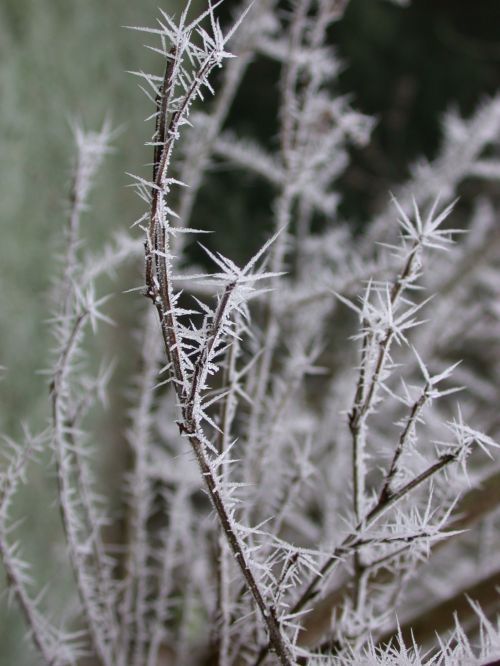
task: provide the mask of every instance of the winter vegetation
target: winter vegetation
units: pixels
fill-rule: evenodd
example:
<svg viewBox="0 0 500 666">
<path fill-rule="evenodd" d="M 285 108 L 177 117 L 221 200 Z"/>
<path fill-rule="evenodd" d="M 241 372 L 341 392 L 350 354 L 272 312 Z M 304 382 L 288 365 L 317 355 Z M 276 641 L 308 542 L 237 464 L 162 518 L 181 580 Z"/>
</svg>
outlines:
<svg viewBox="0 0 500 666">
<path fill-rule="evenodd" d="M 245 0 L 230 25 L 219 25 L 219 2 L 210 3 L 197 15 L 189 2 L 176 17 L 162 11 L 153 27 L 135 27 L 158 57 L 157 73 L 133 72 L 150 102 L 153 130 L 147 142 L 151 165 L 131 178 L 145 213 L 95 254 L 83 244 L 90 195 L 117 134 L 107 121 L 97 132 L 74 126 L 75 153 L 66 229 L 54 280 L 51 328 L 55 341 L 48 374 L 48 428 L 34 435 L 26 426 L 24 441 L 3 440 L 0 473 L 0 554 L 8 585 L 8 600 L 21 609 L 37 663 L 50 665 L 155 666 L 373 665 L 484 666 L 500 659 L 498 506 L 500 502 L 499 432 L 500 236 L 494 200 L 478 195 L 470 210 L 461 209 L 456 190 L 469 178 L 486 184 L 499 179 L 500 96 L 486 100 L 469 119 L 452 112 L 444 118 L 442 147 L 434 160 L 415 164 L 408 182 L 385 195 L 386 205 L 359 230 L 340 218 L 338 182 L 349 164 L 352 148 L 368 144 L 375 122 L 336 89 L 342 65 L 329 40 L 330 28 L 341 19 L 348 0 L 256 0 L 251 6 Z M 114 285 L 143 307 L 133 338 L 141 365 L 126 381 L 129 408 L 121 435 L 122 456 L 130 458 L 119 499 L 111 498 L 97 466 L 105 444 L 95 424 L 118 366 L 97 357 L 101 332 L 115 327 L 101 277 L 138 260 L 143 263 L 142 283 Z M 241 265 L 219 252 L 210 229 L 190 225 L 202 183 L 218 164 L 263 180 L 274 194 L 267 241 Z M 51 588 L 37 589 L 14 515 L 15 500 L 33 464 L 45 463 L 48 451 L 55 472 L 66 557 L 73 574 L 71 601 L 61 613 L 51 607 Z M 276 101 L 278 134 L 274 145 L 262 145 L 230 128 L 229 111 L 251 63 L 260 58 L 272 60 L 281 71 Z M 220 201 L 220 217 L 231 214 Z"/>
</svg>

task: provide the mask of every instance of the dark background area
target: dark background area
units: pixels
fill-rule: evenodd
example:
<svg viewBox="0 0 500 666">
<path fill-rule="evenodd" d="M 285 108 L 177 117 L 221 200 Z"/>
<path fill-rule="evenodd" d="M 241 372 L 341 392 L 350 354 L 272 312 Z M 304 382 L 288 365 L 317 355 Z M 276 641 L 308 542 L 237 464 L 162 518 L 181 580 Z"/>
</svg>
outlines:
<svg viewBox="0 0 500 666">
<path fill-rule="evenodd" d="M 345 180 L 346 194 L 343 210 L 350 215 L 364 217 L 377 197 L 407 177 L 409 164 L 422 155 L 433 158 L 439 146 L 442 114 L 451 107 L 456 106 L 462 115 L 469 116 L 485 96 L 494 94 L 500 87 L 500 3 L 495 0 L 415 0 L 409 7 L 402 9 L 388 3 L 356 0 L 350 3 L 343 21 L 334 30 L 333 39 L 348 66 L 340 78 L 341 89 L 346 93 L 352 92 L 361 111 L 379 118 L 370 147 L 357 155 Z"/>
<path fill-rule="evenodd" d="M 390 2 L 368 0 L 351 0 L 343 19 L 331 28 L 330 39 L 345 65 L 337 84 L 336 91 L 352 97 L 355 108 L 377 119 L 370 145 L 361 150 L 352 149 L 351 163 L 338 185 L 343 196 L 338 216 L 362 233 L 363 225 L 387 202 L 388 192 L 407 179 L 410 165 L 422 157 L 432 159 L 439 149 L 443 114 L 452 107 L 467 118 L 485 98 L 500 90 L 500 3 L 496 0 L 415 0 L 406 8 Z M 222 250 L 243 261 L 250 248 L 257 249 L 262 240 L 260 229 L 268 231 L 272 192 L 268 186 L 252 176 L 223 166 L 209 176 L 195 212 L 197 223 L 225 231 L 224 224 L 231 225 L 231 237 L 222 239 Z M 276 146 L 278 126 L 276 119 L 279 66 L 265 59 L 258 59 L 250 66 L 247 78 L 236 99 L 229 120 L 229 125 L 245 136 L 249 136 L 271 148 Z M 227 213 L 221 222 L 220 196 L 224 196 Z M 229 15 L 235 5 L 226 4 L 225 12 Z"/>
</svg>

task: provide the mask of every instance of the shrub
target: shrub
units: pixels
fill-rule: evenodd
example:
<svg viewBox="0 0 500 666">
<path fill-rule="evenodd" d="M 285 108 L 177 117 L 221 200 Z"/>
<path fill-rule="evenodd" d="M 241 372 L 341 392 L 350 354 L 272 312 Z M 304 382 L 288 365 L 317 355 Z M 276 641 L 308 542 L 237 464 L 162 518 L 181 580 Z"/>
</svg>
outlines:
<svg viewBox="0 0 500 666">
<path fill-rule="evenodd" d="M 177 22 L 163 11 L 155 28 L 138 28 L 160 42 L 155 48 L 165 64 L 162 76 L 138 73 L 151 100 L 155 129 L 151 143 L 152 176 L 133 178 L 147 212 L 135 223 L 144 233 L 144 313 L 138 340 L 141 368 L 134 380 L 125 438 L 134 459 L 125 481 L 127 536 L 118 545 L 109 538 L 113 518 L 98 481 L 90 427 L 96 401 L 105 397 L 110 368 L 95 373 L 88 340 L 107 322 L 106 298 L 96 294 L 98 277 L 142 250 L 137 239 L 120 234 L 100 256 L 88 256 L 81 247 L 80 223 L 94 178 L 113 140 L 107 123 L 98 133 L 75 129 L 76 156 L 66 238 L 52 321 L 56 342 L 50 380 L 50 427 L 21 446 L 8 440 L 0 480 L 0 549 L 11 594 L 23 611 L 34 644 L 46 664 L 82 663 L 89 657 L 102 665 L 216 664 L 481 664 L 500 655 L 500 635 L 489 612 L 496 602 L 495 513 L 499 491 L 498 468 L 492 461 L 498 427 L 494 374 L 498 367 L 498 238 L 494 209 L 487 199 L 477 199 L 465 237 L 455 227 L 454 194 L 464 178 L 496 179 L 499 163 L 484 151 L 495 143 L 500 127 L 500 98 L 490 99 L 467 121 L 454 114 L 446 117 L 442 150 L 433 162 L 416 165 L 409 181 L 360 233 L 339 221 L 337 181 L 348 165 L 351 146 L 367 144 L 374 123 L 334 91 L 340 63 L 328 44 L 328 27 L 341 17 L 346 2 L 298 0 L 284 13 L 273 0 L 263 0 L 243 12 L 226 32 L 221 29 L 212 6 L 192 21 L 188 6 Z M 30 581 L 30 567 L 12 533 L 11 508 L 30 459 L 47 447 L 52 450 L 67 550 L 78 594 L 78 609 L 61 630 Z M 202 244 L 212 272 L 194 266 L 188 238 L 210 230 L 189 227 L 196 196 L 213 160 L 221 160 L 265 180 L 275 193 L 270 239 L 243 266 Z M 269 57 L 281 66 L 277 150 L 266 149 L 225 129 L 229 108 L 254 57 Z M 223 65 L 211 105 L 213 70 Z"/>
</svg>

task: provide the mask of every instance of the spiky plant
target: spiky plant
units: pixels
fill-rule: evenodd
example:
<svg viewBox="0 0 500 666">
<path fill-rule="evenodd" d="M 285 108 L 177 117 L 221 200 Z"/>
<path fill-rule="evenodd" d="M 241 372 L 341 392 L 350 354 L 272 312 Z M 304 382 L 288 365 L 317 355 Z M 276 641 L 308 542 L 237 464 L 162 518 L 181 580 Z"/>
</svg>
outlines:
<svg viewBox="0 0 500 666">
<path fill-rule="evenodd" d="M 498 371 L 498 254 L 498 234 L 491 205 L 479 201 L 465 240 L 448 222 L 456 213 L 450 200 L 464 177 L 497 175 L 497 160 L 482 155 L 498 141 L 500 101 L 490 99 L 471 120 L 447 119 L 443 150 L 433 163 L 417 167 L 409 182 L 359 235 L 338 221 L 338 179 L 348 164 L 350 145 L 368 143 L 373 122 L 335 92 L 340 64 L 328 45 L 328 28 L 342 17 L 346 2 L 297 0 L 283 13 L 274 0 L 263 0 L 243 9 L 230 30 L 222 31 L 212 4 L 192 21 L 188 4 L 177 22 L 163 11 L 154 28 L 137 28 L 160 41 L 154 48 L 165 64 L 161 76 L 138 72 L 153 108 L 152 174 L 133 178 L 147 211 L 133 226 L 142 228 L 144 243 L 123 234 L 99 256 L 84 255 L 80 242 L 80 221 L 94 176 L 113 139 L 108 124 L 97 133 L 75 130 L 77 150 L 67 237 L 52 323 L 57 342 L 50 382 L 51 427 L 22 448 L 10 441 L 0 479 L 0 549 L 12 596 L 21 607 L 40 658 L 47 664 L 97 663 L 107 666 L 314 664 L 482 664 L 499 656 L 500 634 L 492 614 L 499 577 L 495 560 L 499 471 L 492 459 L 498 446 L 497 389 L 479 369 L 458 365 L 457 350 L 479 353 L 488 345 L 488 362 Z M 127 532 L 120 545 L 109 541 L 110 512 L 97 480 L 88 417 L 96 399 L 104 396 L 109 369 L 93 374 L 86 341 L 109 318 L 94 285 L 99 276 L 144 249 L 144 283 L 138 288 L 149 300 L 138 337 L 140 372 L 133 378 L 128 427 L 124 435 L 134 459 L 123 487 Z M 63 629 L 47 615 L 45 601 L 34 589 L 10 523 L 13 498 L 31 456 L 46 446 L 53 452 L 67 553 L 74 575 L 79 609 Z M 223 159 L 269 182 L 275 194 L 271 237 L 243 266 L 203 245 L 213 272 L 188 266 L 187 239 L 211 230 L 190 226 L 197 194 L 213 160 Z M 278 149 L 272 152 L 224 129 L 231 104 L 252 58 L 269 57 L 280 64 Z M 458 407 L 453 377 L 470 387 Z M 212 87 L 213 69 L 225 66 L 223 71 Z M 218 89 L 212 104 L 203 99 Z"/>
</svg>

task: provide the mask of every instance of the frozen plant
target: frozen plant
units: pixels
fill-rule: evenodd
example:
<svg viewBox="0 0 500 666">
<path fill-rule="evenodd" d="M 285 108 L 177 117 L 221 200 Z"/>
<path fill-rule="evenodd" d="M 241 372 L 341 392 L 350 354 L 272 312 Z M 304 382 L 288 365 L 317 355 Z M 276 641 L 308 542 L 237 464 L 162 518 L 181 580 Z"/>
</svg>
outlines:
<svg viewBox="0 0 500 666">
<path fill-rule="evenodd" d="M 76 154 L 67 233 L 52 323 L 56 344 L 50 376 L 50 428 L 38 437 L 27 434 L 24 447 L 8 440 L 0 480 L 0 547 L 11 598 L 19 604 L 40 659 L 47 664 L 100 664 L 107 666 L 318 664 L 352 665 L 371 664 L 481 665 L 500 657 L 500 628 L 492 610 L 497 605 L 499 469 L 496 460 L 498 421 L 499 240 L 493 203 L 478 199 L 465 236 L 456 227 L 453 197 L 464 177 L 495 179 L 499 174 L 500 98 L 489 99 L 470 120 L 448 116 L 442 150 L 432 163 L 416 165 L 408 185 L 396 189 L 387 207 L 358 235 L 338 219 L 338 179 L 348 166 L 350 146 L 367 144 L 374 123 L 335 91 L 340 62 L 328 43 L 328 28 L 341 18 L 348 1 L 296 0 L 283 11 L 274 0 L 261 0 L 242 8 L 231 28 L 222 29 L 213 3 L 194 20 L 188 4 L 177 20 L 162 11 L 154 28 L 136 28 L 159 41 L 152 47 L 164 63 L 161 75 L 136 72 L 152 104 L 151 174 L 133 179 L 146 208 L 131 237 L 122 234 L 98 257 L 83 253 L 79 228 L 94 177 L 114 138 L 107 123 L 96 133 L 75 129 Z M 113 515 L 95 474 L 96 443 L 88 431 L 97 400 L 105 404 L 110 365 L 92 363 L 90 338 L 111 321 L 95 285 L 98 277 L 144 250 L 144 284 L 126 298 L 147 297 L 137 340 L 139 373 L 132 378 L 126 440 L 133 459 L 124 483 L 123 505 L 127 528 L 122 543 L 111 542 Z M 36 590 L 11 521 L 12 502 L 30 459 L 48 446 L 53 454 L 67 555 L 74 573 L 77 609 L 65 624 L 47 612 L 48 600 Z M 189 239 L 211 230 L 190 225 L 203 179 L 218 160 L 265 180 L 274 192 L 272 231 L 263 246 L 242 265 L 202 244 L 212 272 L 188 264 Z M 274 151 L 235 134 L 227 124 L 229 110 L 252 58 L 267 58 L 279 63 L 279 143 Z M 459 353 L 488 362 L 459 364 Z"/>
</svg>

